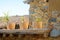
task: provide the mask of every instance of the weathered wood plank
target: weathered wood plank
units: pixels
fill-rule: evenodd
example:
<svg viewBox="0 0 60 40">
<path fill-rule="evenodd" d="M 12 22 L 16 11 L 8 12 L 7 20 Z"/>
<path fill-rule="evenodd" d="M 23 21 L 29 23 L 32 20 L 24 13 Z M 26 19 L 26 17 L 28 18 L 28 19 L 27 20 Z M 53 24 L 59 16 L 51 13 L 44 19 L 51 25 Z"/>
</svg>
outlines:
<svg viewBox="0 0 60 40">
<path fill-rule="evenodd" d="M 11 34 L 41 34 L 45 32 L 46 33 L 47 32 L 48 33 L 50 29 L 32 29 L 22 30 L 18 29 L 12 30 L 8 30 L 4 29 L 6 30 L 0 29 L 0 33 Z"/>
</svg>

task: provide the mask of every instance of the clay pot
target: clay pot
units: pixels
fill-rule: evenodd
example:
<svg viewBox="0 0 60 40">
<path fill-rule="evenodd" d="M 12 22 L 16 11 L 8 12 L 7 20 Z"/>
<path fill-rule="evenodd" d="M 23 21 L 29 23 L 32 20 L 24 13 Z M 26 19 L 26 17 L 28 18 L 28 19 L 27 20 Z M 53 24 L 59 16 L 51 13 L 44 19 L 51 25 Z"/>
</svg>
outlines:
<svg viewBox="0 0 60 40">
<path fill-rule="evenodd" d="M 22 29 L 24 30 L 28 29 L 28 27 L 29 23 L 27 22 L 23 22 L 22 25 Z"/>
<path fill-rule="evenodd" d="M 43 22 L 34 22 L 33 26 L 34 24 L 34 28 L 43 28 L 42 23 Z"/>
<path fill-rule="evenodd" d="M 7 27 L 7 29 L 11 29 L 9 30 L 15 29 L 15 23 L 10 23 Z"/>
</svg>

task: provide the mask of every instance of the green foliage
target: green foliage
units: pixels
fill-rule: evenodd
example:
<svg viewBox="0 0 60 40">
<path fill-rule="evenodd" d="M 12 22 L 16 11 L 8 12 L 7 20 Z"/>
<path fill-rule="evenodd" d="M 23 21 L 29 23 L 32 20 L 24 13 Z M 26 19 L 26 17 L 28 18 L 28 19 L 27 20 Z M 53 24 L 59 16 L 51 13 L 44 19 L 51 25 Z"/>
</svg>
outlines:
<svg viewBox="0 0 60 40">
<path fill-rule="evenodd" d="M 22 22 L 24 20 L 24 16 L 22 16 L 21 18 Z"/>
<path fill-rule="evenodd" d="M 0 22 L 2 20 L 0 16 Z"/>
<path fill-rule="evenodd" d="M 42 19 L 40 18 L 36 18 L 37 23 L 38 22 L 42 21 Z"/>
<path fill-rule="evenodd" d="M 9 21 L 9 16 L 7 11 L 5 14 L 4 12 L 4 21 L 7 22 Z"/>
</svg>

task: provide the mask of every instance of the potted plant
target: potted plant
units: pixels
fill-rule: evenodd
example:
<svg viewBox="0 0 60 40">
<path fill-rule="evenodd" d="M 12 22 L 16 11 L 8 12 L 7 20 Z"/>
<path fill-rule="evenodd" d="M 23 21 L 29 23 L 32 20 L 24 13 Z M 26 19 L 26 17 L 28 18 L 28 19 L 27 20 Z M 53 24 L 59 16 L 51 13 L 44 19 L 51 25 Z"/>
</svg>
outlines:
<svg viewBox="0 0 60 40">
<path fill-rule="evenodd" d="M 8 24 L 9 18 L 8 12 L 4 12 L 4 16 L 3 20 L 6 24 L 7 22 L 6 28 Z"/>
<path fill-rule="evenodd" d="M 39 18 L 34 19 L 36 20 L 34 26 L 35 24 L 35 28 L 42 28 L 42 20 L 43 19 Z"/>
</svg>

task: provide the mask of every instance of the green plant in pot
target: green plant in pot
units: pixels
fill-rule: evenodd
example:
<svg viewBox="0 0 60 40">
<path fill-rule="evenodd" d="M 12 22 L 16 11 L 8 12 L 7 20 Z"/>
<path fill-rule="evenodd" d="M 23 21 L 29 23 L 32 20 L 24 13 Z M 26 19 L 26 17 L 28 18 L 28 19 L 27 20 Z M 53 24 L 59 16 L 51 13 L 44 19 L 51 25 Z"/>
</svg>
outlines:
<svg viewBox="0 0 60 40">
<path fill-rule="evenodd" d="M 3 15 L 4 13 L 3 22 L 5 22 L 7 25 L 4 26 L 7 27 L 9 19 L 9 17 L 8 12 L 4 12 Z"/>
</svg>

